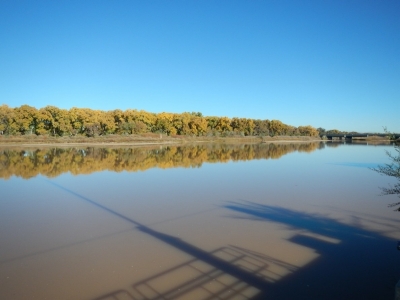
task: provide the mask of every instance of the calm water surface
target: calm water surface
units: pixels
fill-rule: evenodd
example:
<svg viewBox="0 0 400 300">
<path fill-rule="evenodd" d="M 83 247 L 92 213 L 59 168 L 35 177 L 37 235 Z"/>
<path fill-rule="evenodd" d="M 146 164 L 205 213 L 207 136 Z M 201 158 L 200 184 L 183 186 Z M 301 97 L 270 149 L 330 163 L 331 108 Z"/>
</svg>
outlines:
<svg viewBox="0 0 400 300">
<path fill-rule="evenodd" d="M 0 299 L 85 299 L 89 300 L 134 299 L 393 299 L 395 283 L 400 279 L 400 253 L 396 249 L 400 226 L 400 214 L 386 207 L 399 199 L 395 196 L 379 196 L 379 186 L 384 186 L 393 181 L 367 169 L 388 162 L 385 151 L 392 149 L 392 145 L 330 144 L 289 144 L 269 144 L 232 146 L 210 145 L 140 148 L 0 149 Z"/>
</svg>

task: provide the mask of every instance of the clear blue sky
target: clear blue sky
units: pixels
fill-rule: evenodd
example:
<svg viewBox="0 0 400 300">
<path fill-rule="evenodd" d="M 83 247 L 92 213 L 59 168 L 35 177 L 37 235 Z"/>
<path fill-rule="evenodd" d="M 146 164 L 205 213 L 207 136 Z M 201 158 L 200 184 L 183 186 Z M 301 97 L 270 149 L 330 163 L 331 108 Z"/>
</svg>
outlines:
<svg viewBox="0 0 400 300">
<path fill-rule="evenodd" d="M 206 115 L 278 120 L 294 126 L 309 125 L 331 129 L 380 132 L 385 125 L 392 131 L 400 132 L 400 0 L 394 0 L 352 0 L 274 1 L 242 0 L 129 1 L 115 0 L 77 1 L 1 0 L 0 8 L 0 103 L 15 107 L 26 104 L 39 108 L 48 105 L 54 105 L 62 108 L 81 107 L 106 110 L 131 108 L 153 112 L 173 112 L 198 111 Z"/>
</svg>

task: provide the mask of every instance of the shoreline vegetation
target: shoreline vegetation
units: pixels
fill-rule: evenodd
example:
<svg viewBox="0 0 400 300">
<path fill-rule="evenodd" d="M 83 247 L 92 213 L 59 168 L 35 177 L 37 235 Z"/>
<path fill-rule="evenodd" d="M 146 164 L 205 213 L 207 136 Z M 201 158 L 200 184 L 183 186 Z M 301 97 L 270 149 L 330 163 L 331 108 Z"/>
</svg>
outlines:
<svg viewBox="0 0 400 300">
<path fill-rule="evenodd" d="M 278 120 L 266 120 L 232 117 L 203 116 L 201 112 L 167 113 L 153 113 L 141 110 L 129 109 L 123 111 L 118 109 L 106 111 L 74 107 L 68 110 L 52 106 L 48 106 L 38 109 L 28 105 L 12 108 L 3 103 L 0 107 L 0 145 L 69 145 L 76 144 L 99 145 L 113 145 L 117 144 L 129 146 L 149 144 L 181 144 L 203 142 L 228 143 L 257 143 L 295 141 L 319 141 L 328 134 L 348 134 L 335 129 L 327 130 L 320 128 L 315 128 L 309 125 L 297 127 L 285 124 Z M 374 136 L 370 136 L 366 138 L 352 138 L 371 141 L 382 141 L 387 139 Z"/>
<path fill-rule="evenodd" d="M 111 135 L 92 137 L 78 136 L 62 137 L 40 136 L 33 135 L 21 136 L 0 136 L 0 146 L 27 146 L 32 145 L 39 146 L 69 146 L 73 145 L 108 146 L 129 146 L 152 145 L 177 145 L 197 143 L 214 143 L 233 144 L 237 143 L 244 144 L 251 144 L 281 142 L 317 142 L 322 140 L 318 137 L 290 136 L 277 136 L 273 137 L 267 136 L 249 136 L 245 137 L 239 136 L 226 137 L 190 136 L 169 136 L 164 134 L 146 133 L 147 134 L 127 135 Z"/>
<path fill-rule="evenodd" d="M 121 135 L 114 134 L 94 137 L 78 136 L 66 136 L 62 137 L 30 135 L 10 136 L 0 135 L 0 147 L 29 146 L 47 146 L 68 147 L 78 145 L 101 146 L 130 146 L 153 145 L 177 145 L 197 143 L 247 144 L 270 143 L 303 142 L 317 142 L 325 140 L 317 136 L 273 136 L 232 136 L 228 137 L 202 136 L 178 136 L 180 135 L 169 136 L 164 134 L 148 133 L 143 134 Z M 369 137 L 353 138 L 353 142 L 361 141 L 376 142 L 390 142 L 389 138 L 370 136 Z"/>
<path fill-rule="evenodd" d="M 94 137 L 112 135 L 134 135 L 149 133 L 153 133 L 170 136 L 226 137 L 239 136 L 305 136 L 314 137 L 321 136 L 321 128 L 317 129 L 309 125 L 296 127 L 284 123 L 278 120 L 266 120 L 232 117 L 205 116 L 200 112 L 168 113 L 153 113 L 141 110 L 129 109 L 123 111 L 119 109 L 107 111 L 82 108 L 61 109 L 54 106 L 48 106 L 38 109 L 28 105 L 12 108 L 3 103 L 0 107 L 0 135 L 13 136 L 27 136 L 32 135 L 54 137 L 72 137 L 79 136 Z"/>
</svg>

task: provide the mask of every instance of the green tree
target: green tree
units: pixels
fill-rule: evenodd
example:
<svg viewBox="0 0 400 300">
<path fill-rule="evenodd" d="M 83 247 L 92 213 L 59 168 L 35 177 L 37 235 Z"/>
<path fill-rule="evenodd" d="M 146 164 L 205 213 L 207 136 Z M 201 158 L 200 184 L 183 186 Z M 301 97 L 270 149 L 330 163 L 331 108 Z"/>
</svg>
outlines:
<svg viewBox="0 0 400 300">
<path fill-rule="evenodd" d="M 318 130 L 316 131 L 318 131 L 320 136 L 322 136 L 326 134 L 326 130 L 324 128 L 320 127 L 316 129 Z"/>
<path fill-rule="evenodd" d="M 326 131 L 326 134 L 342 134 L 343 132 L 339 130 L 335 129 L 331 129 L 331 130 Z"/>
<path fill-rule="evenodd" d="M 269 120 L 253 120 L 254 124 L 254 134 L 260 136 L 265 136 L 269 135 Z"/>
</svg>

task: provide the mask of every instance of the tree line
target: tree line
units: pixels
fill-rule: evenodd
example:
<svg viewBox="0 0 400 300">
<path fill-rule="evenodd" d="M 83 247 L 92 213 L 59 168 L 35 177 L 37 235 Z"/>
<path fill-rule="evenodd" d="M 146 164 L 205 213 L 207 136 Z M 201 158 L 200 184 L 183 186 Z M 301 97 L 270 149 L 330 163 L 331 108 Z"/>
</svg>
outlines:
<svg viewBox="0 0 400 300">
<path fill-rule="evenodd" d="M 240 135 L 245 136 L 274 136 L 278 135 L 295 136 L 320 136 L 319 130 L 309 125 L 297 127 L 285 124 L 278 120 L 261 120 L 257 119 L 204 116 L 199 112 L 169 113 L 165 112 L 159 113 L 153 113 L 140 110 L 130 109 L 123 111 L 118 109 L 109 111 L 96 110 L 85 108 L 62 109 L 54 106 L 48 106 L 38 109 L 28 105 L 12 108 L 4 104 L 0 108 L 0 135 L 31 135 L 72 136 L 79 135 L 91 137 L 112 134 L 138 134 L 150 132 L 169 135 L 216 136 Z"/>
<path fill-rule="evenodd" d="M 13 176 L 28 178 L 34 177 L 40 174 L 47 177 L 56 177 L 67 172 L 74 175 L 85 174 L 107 170 L 116 172 L 127 171 L 134 172 L 147 170 L 153 168 L 175 168 L 179 167 L 190 168 L 199 168 L 204 163 L 210 163 L 236 161 L 244 161 L 258 159 L 277 159 L 284 155 L 294 151 L 305 152 L 312 152 L 324 146 L 324 144 L 319 142 L 312 143 L 262 144 L 242 145 L 238 146 L 213 144 L 189 146 L 181 146 L 126 148 L 99 148 L 93 147 L 71 148 L 53 148 L 30 150 L 20 150 L 6 149 L 0 150 L 0 178 L 7 179 Z"/>
</svg>

